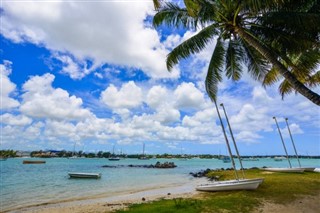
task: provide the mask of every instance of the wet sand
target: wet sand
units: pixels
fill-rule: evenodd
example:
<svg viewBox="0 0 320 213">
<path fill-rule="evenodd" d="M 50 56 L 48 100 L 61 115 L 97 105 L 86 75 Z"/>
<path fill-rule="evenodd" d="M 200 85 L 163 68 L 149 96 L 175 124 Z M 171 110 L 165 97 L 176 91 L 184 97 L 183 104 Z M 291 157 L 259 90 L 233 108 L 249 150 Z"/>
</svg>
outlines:
<svg viewBox="0 0 320 213">
<path fill-rule="evenodd" d="M 100 198 L 96 198 L 83 200 L 77 200 L 58 203 L 46 204 L 34 206 L 8 211 L 6 212 L 13 213 L 85 213 L 103 213 L 113 211 L 113 210 L 126 208 L 129 204 L 146 202 L 153 201 L 159 199 L 171 199 L 179 197 L 185 198 L 194 196 L 198 193 L 194 187 L 205 180 L 199 180 L 194 180 L 187 184 L 177 186 L 173 186 L 162 188 L 156 188 L 148 190 L 143 191 L 129 192 L 126 194 L 122 194 Z"/>
</svg>

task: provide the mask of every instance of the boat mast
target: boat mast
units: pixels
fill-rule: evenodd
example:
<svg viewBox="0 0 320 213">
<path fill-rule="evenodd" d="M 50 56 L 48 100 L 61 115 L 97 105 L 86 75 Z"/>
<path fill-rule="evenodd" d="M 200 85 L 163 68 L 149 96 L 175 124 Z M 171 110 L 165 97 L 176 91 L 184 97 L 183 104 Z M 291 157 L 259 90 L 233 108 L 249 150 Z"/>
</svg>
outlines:
<svg viewBox="0 0 320 213">
<path fill-rule="evenodd" d="M 214 99 L 213 103 L 214 102 L 216 109 L 220 122 L 224 135 L 225 140 L 227 145 L 228 150 L 232 163 L 233 168 L 235 172 L 236 179 L 239 180 L 238 174 L 237 173 L 235 164 L 232 154 L 228 139 L 226 134 L 224 126 L 220 115 L 216 101 Z"/>
<path fill-rule="evenodd" d="M 75 156 L 75 150 L 76 142 L 74 142 L 73 153 L 72 157 L 73 156 Z"/>
<path fill-rule="evenodd" d="M 276 117 L 273 117 L 273 119 L 274 119 L 277 126 L 280 137 L 285 151 L 288 162 L 289 162 L 290 168 L 292 168 L 290 160 L 288 156 L 287 150 L 282 136 L 280 129 L 277 122 Z"/>
<path fill-rule="evenodd" d="M 145 143 L 143 143 L 143 153 L 142 154 L 144 158 L 145 155 Z"/>
<path fill-rule="evenodd" d="M 220 104 L 220 105 L 223 109 L 226 119 L 229 129 L 232 139 L 237 155 L 237 156 L 239 160 L 242 172 L 242 175 L 244 179 L 245 177 L 244 170 L 241 158 L 236 144 L 233 134 L 230 123 L 229 124 L 229 120 L 225 109 L 223 103 Z"/>
<path fill-rule="evenodd" d="M 285 119 L 289 133 L 293 147 L 298 161 L 300 168 L 301 168 L 300 160 L 299 159 L 295 145 L 293 140 L 291 132 L 289 126 L 288 122 L 288 118 L 285 118 Z"/>
</svg>

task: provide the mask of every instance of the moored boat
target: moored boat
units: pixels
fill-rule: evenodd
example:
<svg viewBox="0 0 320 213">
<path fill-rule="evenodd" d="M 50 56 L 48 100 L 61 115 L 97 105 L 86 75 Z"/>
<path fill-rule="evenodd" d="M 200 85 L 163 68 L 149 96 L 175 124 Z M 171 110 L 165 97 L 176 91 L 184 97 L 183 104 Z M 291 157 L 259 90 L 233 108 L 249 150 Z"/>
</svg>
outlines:
<svg viewBox="0 0 320 213">
<path fill-rule="evenodd" d="M 121 159 L 119 157 L 113 156 L 107 159 L 110 161 L 119 161 Z"/>
<path fill-rule="evenodd" d="M 71 177 L 69 178 L 94 178 L 96 179 L 101 178 L 101 173 L 82 173 L 74 172 L 70 172 L 67 174 Z"/>
<path fill-rule="evenodd" d="M 25 160 L 24 159 L 23 164 L 42 164 L 46 163 L 46 161 L 40 160 Z"/>
</svg>

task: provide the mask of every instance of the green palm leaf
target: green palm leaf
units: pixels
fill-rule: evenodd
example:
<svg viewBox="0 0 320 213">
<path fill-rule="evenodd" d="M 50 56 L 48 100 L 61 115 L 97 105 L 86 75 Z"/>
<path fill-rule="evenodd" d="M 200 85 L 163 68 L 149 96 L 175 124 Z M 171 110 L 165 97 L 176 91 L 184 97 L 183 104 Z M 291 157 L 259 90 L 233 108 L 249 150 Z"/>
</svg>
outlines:
<svg viewBox="0 0 320 213">
<path fill-rule="evenodd" d="M 206 28 L 205 28 L 199 32 L 199 33 L 188 39 L 179 45 L 170 52 L 167 57 L 167 66 L 168 70 L 171 70 L 175 64 L 177 64 L 181 59 L 186 58 L 193 54 L 197 53 L 204 49 L 206 46 L 218 32 L 215 25 L 212 25 Z"/>
<path fill-rule="evenodd" d="M 240 79 L 241 77 L 242 72 L 241 67 L 241 61 L 243 57 L 243 51 L 238 40 L 230 40 L 229 43 L 226 54 L 226 75 L 228 78 L 232 78 L 232 80 L 236 81 Z"/>
<path fill-rule="evenodd" d="M 205 83 L 206 90 L 211 100 L 214 101 L 216 100 L 216 96 L 218 91 L 218 83 L 222 81 L 222 77 L 221 74 L 222 72 L 221 67 L 223 67 L 225 55 L 225 49 L 220 37 L 218 39 L 209 64 L 209 66 L 206 78 Z"/>
<path fill-rule="evenodd" d="M 243 49 L 245 56 L 245 64 L 246 64 L 248 68 L 248 72 L 250 73 L 251 77 L 257 80 L 262 80 L 266 74 L 269 70 L 270 67 L 268 63 L 264 58 L 264 57 L 248 44 L 245 41 L 241 40 L 239 41 L 242 43 Z"/>
<path fill-rule="evenodd" d="M 167 26 L 174 27 L 182 27 L 180 26 L 187 28 L 195 28 L 197 21 L 197 20 L 189 15 L 187 9 L 183 8 L 181 8 L 177 5 L 172 3 L 165 3 L 161 8 L 158 13 L 154 16 L 153 21 L 153 25 L 154 27 L 158 27 L 162 24 L 166 24 Z"/>
</svg>

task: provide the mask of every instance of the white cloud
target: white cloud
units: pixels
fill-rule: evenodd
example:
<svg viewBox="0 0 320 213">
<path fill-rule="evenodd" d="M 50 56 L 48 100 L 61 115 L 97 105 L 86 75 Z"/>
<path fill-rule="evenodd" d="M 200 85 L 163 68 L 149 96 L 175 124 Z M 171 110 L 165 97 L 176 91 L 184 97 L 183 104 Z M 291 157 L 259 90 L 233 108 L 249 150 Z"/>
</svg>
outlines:
<svg viewBox="0 0 320 213">
<path fill-rule="evenodd" d="M 82 108 L 82 100 L 74 96 L 70 96 L 68 92 L 60 88 L 56 89 L 52 87 L 52 83 L 55 77 L 51 74 L 46 73 L 42 76 L 34 76 L 29 79 L 23 86 L 24 92 L 25 92 L 22 96 L 23 99 L 20 108 L 21 112 L 31 117 L 36 118 L 52 119 L 65 120 L 79 120 L 87 118 L 94 115 L 88 110 Z"/>
<path fill-rule="evenodd" d="M 184 83 L 180 84 L 174 92 L 174 96 L 176 99 L 176 106 L 180 108 L 191 108 L 200 109 L 204 107 L 205 102 L 203 93 L 199 90 L 197 89 L 193 83 L 189 82 L 190 83 Z"/>
<path fill-rule="evenodd" d="M 22 1 L 5 1 L 2 5 L 5 12 L 2 15 L 2 32 L 5 37 L 16 42 L 29 42 L 43 45 L 51 50 L 63 53 L 71 53 L 77 60 L 81 61 L 87 58 L 93 59 L 94 63 L 98 64 L 107 63 L 113 65 L 122 66 L 140 69 L 152 78 L 177 78 L 180 72 L 175 68 L 172 73 L 166 72 L 165 58 L 169 51 L 161 43 L 156 30 L 145 26 L 146 16 L 154 12 L 154 10 L 152 2 L 142 1 L 125 2 L 109 1 L 96 2 L 66 1 L 43 2 L 35 1 L 30 1 L 26 2 Z M 67 67 L 63 70 L 74 78 L 80 78 L 86 73 L 78 68 L 74 61 L 66 63 Z"/>
<path fill-rule="evenodd" d="M 160 108 L 164 105 L 167 104 L 168 100 L 167 100 L 170 95 L 169 96 L 169 92 L 165 87 L 159 86 L 153 86 L 148 92 L 146 99 L 146 102 L 151 108 L 156 109 Z"/>
<path fill-rule="evenodd" d="M 0 88 L 1 86 L 0 95 L 0 109 L 9 109 L 20 106 L 19 105 L 19 102 L 16 100 L 10 97 L 10 96 L 16 89 L 16 85 L 12 82 L 10 80 L 8 76 L 11 74 L 11 64 L 13 64 L 9 61 L 4 61 L 4 63 L 2 64 L 0 64 Z"/>
<path fill-rule="evenodd" d="M 142 102 L 142 91 L 140 87 L 136 86 L 136 84 L 132 81 L 131 81 L 127 83 L 122 85 L 122 86 L 119 90 L 113 85 L 111 85 L 105 90 L 101 93 L 100 100 L 109 107 L 113 109 L 119 109 L 126 108 L 128 109 L 138 107 Z"/>
<path fill-rule="evenodd" d="M 32 119 L 29 118 L 29 117 L 22 115 L 15 115 L 17 116 L 8 113 L 4 113 L 6 114 L 0 115 L 0 119 L 1 123 L 7 124 L 8 125 L 12 125 L 23 126 L 28 125 L 32 123 Z"/>
</svg>

